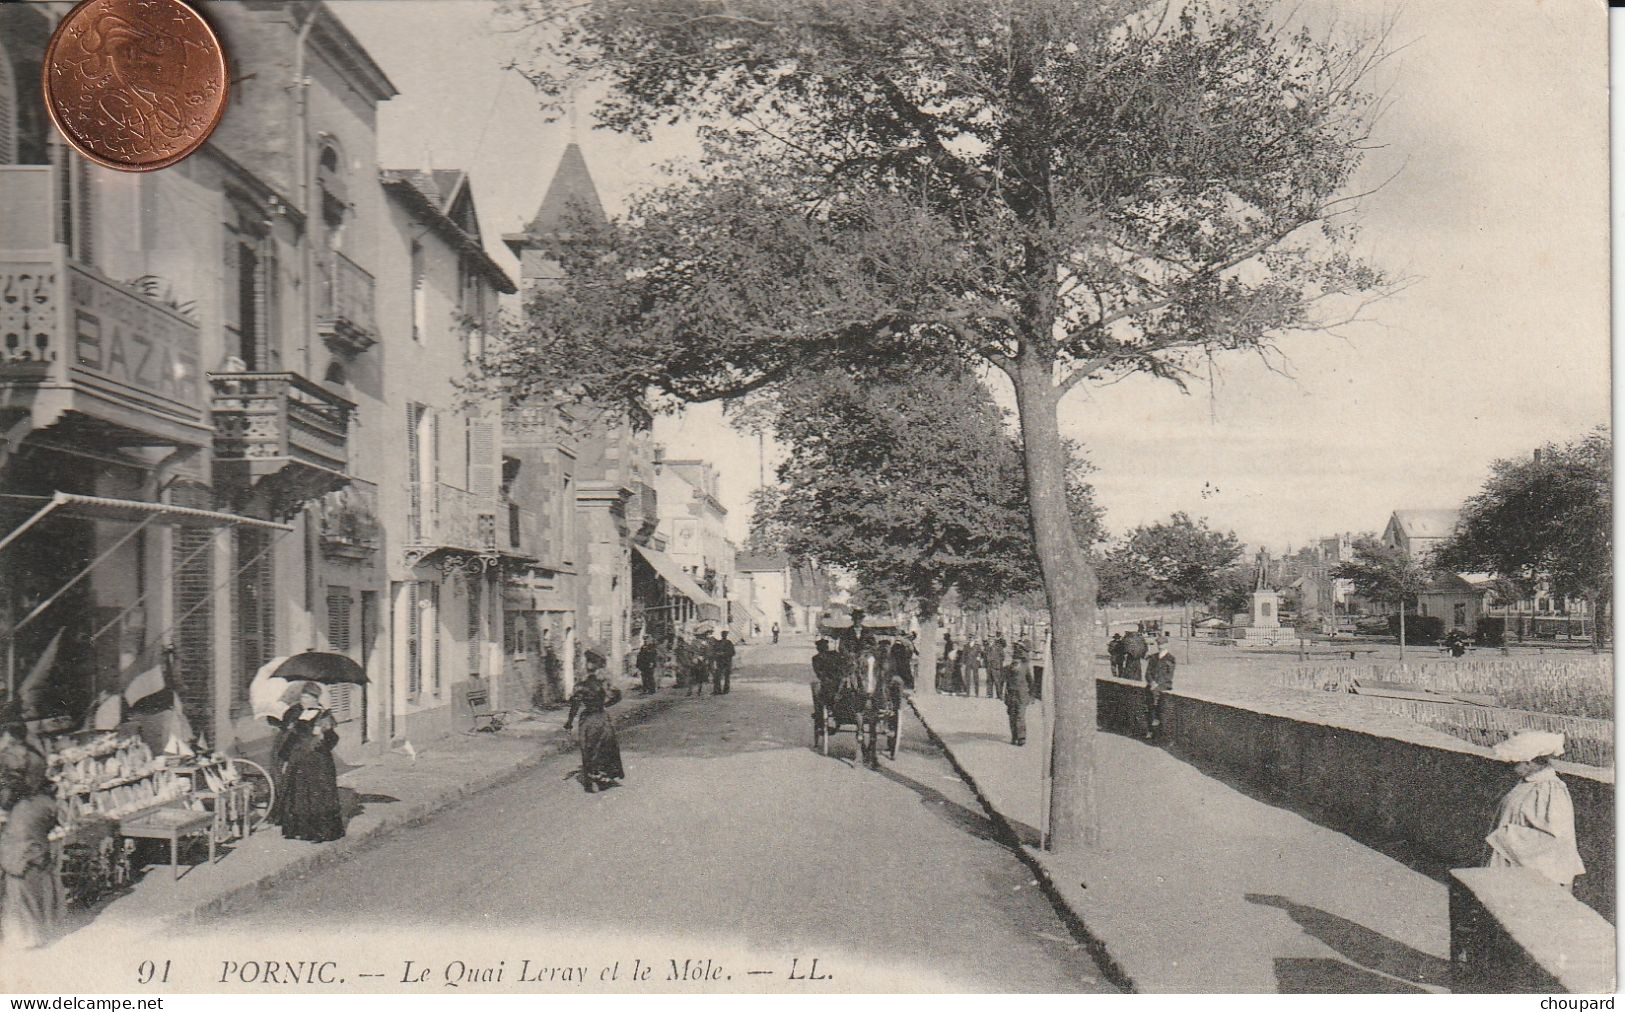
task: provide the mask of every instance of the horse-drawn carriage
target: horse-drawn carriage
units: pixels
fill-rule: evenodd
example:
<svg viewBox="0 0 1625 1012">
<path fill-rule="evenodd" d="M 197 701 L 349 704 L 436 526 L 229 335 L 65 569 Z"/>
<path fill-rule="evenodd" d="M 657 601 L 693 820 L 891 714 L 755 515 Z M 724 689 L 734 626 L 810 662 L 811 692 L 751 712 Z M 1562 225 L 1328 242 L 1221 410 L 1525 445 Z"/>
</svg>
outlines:
<svg viewBox="0 0 1625 1012">
<path fill-rule="evenodd" d="M 846 731 L 854 733 L 860 760 L 878 769 L 881 732 L 884 728 L 887 757 L 895 761 L 899 737 L 903 684 L 901 675 L 892 671 L 884 647 L 866 646 L 855 655 L 831 654 L 839 668 L 839 679 L 816 680 L 812 683 L 814 744 L 825 755 L 829 754 L 831 737 Z"/>
</svg>

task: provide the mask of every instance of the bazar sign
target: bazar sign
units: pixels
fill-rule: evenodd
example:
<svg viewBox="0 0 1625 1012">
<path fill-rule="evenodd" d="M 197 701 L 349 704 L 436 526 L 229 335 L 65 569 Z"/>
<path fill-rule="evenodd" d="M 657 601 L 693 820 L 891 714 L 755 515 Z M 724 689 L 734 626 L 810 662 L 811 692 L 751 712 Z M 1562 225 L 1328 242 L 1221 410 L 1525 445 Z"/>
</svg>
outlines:
<svg viewBox="0 0 1625 1012">
<path fill-rule="evenodd" d="M 75 361 L 77 368 L 166 399 L 194 406 L 201 404 L 199 328 L 185 318 L 153 302 L 74 267 L 71 271 L 69 298 L 75 345 Z"/>
</svg>

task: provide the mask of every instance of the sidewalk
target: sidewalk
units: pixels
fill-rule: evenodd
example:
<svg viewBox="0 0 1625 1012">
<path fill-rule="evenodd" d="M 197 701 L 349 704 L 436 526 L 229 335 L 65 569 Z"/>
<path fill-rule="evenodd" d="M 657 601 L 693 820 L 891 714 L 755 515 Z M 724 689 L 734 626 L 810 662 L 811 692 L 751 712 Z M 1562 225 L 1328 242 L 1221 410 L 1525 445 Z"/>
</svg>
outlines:
<svg viewBox="0 0 1625 1012">
<path fill-rule="evenodd" d="M 1063 857 L 1037 850 L 1041 786 L 1040 707 L 1028 710 L 1031 737 L 1025 748 L 1012 747 L 1002 702 L 918 693 L 912 706 L 996 818 L 1022 841 L 1022 854 L 1129 985 L 1147 993 L 1394 992 L 1442 991 L 1449 982 L 1448 887 L 1305 817 L 1249 796 L 1145 742 L 1103 732 L 1096 737 L 1097 789 L 1102 841 L 1090 854 Z"/>
<path fill-rule="evenodd" d="M 416 758 L 396 751 L 340 773 L 339 786 L 357 792 L 361 809 L 349 820 L 345 838 L 325 845 L 285 839 L 271 826 L 225 849 L 217 864 L 184 865 L 178 882 L 165 865 L 149 866 L 131 890 L 96 911 L 69 922 L 78 929 L 58 940 L 51 949 L 93 951 L 98 940 L 136 931 L 159 934 L 246 903 L 278 883 L 339 861 L 380 836 L 428 818 L 441 809 L 577 747 L 574 735 L 562 729 L 567 711 L 563 709 L 523 715 L 496 733 L 457 733 L 416 745 Z M 626 698 L 614 711 L 617 726 L 624 727 L 646 720 L 678 698 L 677 690 L 667 687 L 651 697 L 641 697 L 628 686 Z"/>
</svg>

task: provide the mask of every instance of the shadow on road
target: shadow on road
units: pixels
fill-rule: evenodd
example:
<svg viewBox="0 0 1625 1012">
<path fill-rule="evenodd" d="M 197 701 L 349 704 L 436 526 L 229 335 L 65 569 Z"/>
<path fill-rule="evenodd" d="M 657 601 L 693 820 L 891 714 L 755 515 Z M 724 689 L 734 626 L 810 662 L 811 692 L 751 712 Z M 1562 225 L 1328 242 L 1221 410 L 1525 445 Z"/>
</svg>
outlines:
<svg viewBox="0 0 1625 1012">
<path fill-rule="evenodd" d="M 1252 903 L 1281 909 L 1309 934 L 1339 953 L 1347 962 L 1330 959 L 1276 959 L 1275 967 L 1282 991 L 1346 992 L 1351 991 L 1421 992 L 1424 986 L 1447 987 L 1450 979 L 1450 962 L 1416 949 L 1355 922 L 1320 909 L 1295 902 L 1279 895 L 1248 893 L 1245 898 Z M 1338 987 L 1339 976 L 1346 982 Z"/>
<path fill-rule="evenodd" d="M 878 772 L 880 776 L 909 790 L 919 796 L 921 804 L 929 811 L 950 825 L 978 838 L 995 842 L 1003 842 L 997 828 L 985 814 L 973 810 L 952 800 L 942 792 L 920 782 L 883 763 Z"/>
</svg>

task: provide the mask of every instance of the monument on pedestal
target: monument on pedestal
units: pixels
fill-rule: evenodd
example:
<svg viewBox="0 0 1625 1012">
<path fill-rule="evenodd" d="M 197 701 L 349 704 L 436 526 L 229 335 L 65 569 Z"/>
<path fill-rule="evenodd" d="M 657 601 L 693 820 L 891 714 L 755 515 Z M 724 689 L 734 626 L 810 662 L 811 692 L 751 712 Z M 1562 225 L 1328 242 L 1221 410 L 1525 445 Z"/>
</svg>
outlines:
<svg viewBox="0 0 1625 1012">
<path fill-rule="evenodd" d="M 1264 554 L 1260 553 L 1250 613 L 1246 618 L 1246 624 L 1234 629 L 1234 637 L 1237 641 L 1252 644 L 1273 644 L 1291 639 L 1291 631 L 1282 629 L 1279 616 L 1280 594 L 1267 586 L 1267 574 Z"/>
</svg>

